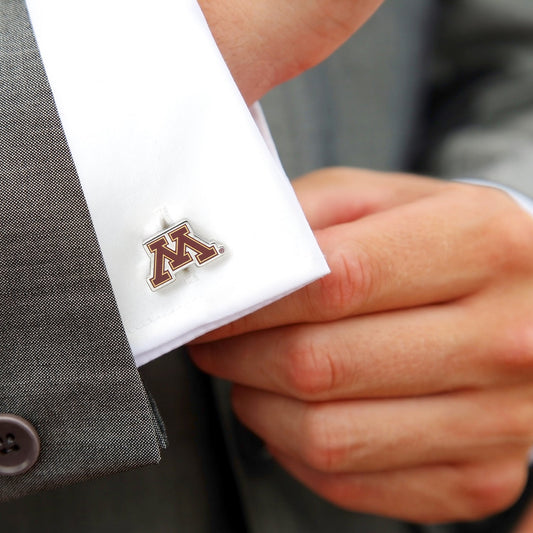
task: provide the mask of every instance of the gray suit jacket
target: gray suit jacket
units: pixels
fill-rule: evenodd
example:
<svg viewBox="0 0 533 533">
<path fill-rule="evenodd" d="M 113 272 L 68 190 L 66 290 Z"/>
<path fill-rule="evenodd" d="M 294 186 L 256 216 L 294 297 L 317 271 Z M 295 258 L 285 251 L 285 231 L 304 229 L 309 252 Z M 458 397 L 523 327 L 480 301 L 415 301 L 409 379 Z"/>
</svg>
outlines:
<svg viewBox="0 0 533 533">
<path fill-rule="evenodd" d="M 30 27 L 24 2 L 20 0 L 3 0 L 0 5 L 0 174 L 3 183 L 0 192 L 0 267 L 2 315 L 0 337 L 0 412 L 21 416 L 32 424 L 40 437 L 41 451 L 39 459 L 31 470 L 21 475 L 0 477 L 0 501 L 159 460 L 159 448 L 162 438 L 156 418 L 134 365 L 120 320 L 80 186 Z M 11 453 L 12 457 L 26 453 L 22 449 Z M 0 439 L 6 439 L 0 421 Z"/>
<path fill-rule="evenodd" d="M 0 494 L 3 499 L 157 460 L 161 433 L 129 354 L 79 186 L 28 27 L 20 0 L 0 1 L 1 176 L 8 185 L 0 190 L 0 232 L 3 317 L 0 335 L 0 412 L 16 412 L 33 423 L 42 437 L 43 451 L 35 468 L 19 478 L 0 478 Z M 497 179 L 532 195 L 533 77 L 533 4 L 528 0 L 395 0 L 388 3 L 337 55 L 315 70 L 271 93 L 263 102 L 288 173 L 292 176 L 325 165 L 346 164 L 392 170 L 418 170 L 438 176 L 469 176 Z M 209 381 L 191 368 L 183 354 L 172 353 L 140 371 L 144 381 L 153 392 L 167 423 L 171 446 L 161 465 L 26 498 L 0 507 L 1 523 L 18 531 L 32 531 L 44 522 L 54 524 L 54 531 L 204 531 L 405 533 L 411 529 L 403 523 L 341 511 L 302 488 L 270 460 L 260 444 L 233 420 L 227 399 L 227 383 Z"/>
</svg>

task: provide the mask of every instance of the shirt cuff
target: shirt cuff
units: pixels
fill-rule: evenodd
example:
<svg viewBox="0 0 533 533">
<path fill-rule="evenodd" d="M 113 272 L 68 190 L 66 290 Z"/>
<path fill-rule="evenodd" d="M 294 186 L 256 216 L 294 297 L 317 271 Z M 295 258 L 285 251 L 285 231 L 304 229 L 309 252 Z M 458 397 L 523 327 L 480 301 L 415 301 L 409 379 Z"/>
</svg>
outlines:
<svg viewBox="0 0 533 533">
<path fill-rule="evenodd" d="M 124 328 L 138 366 L 197 337 L 259 308 L 328 273 L 328 267 L 278 160 L 272 157 L 273 144 L 262 137 L 218 49 L 196 0 L 152 0 L 148 11 L 144 3 L 130 0 L 26 1 L 46 72 L 97 236 Z M 265 125 L 259 108 L 252 108 L 265 133 Z"/>
</svg>

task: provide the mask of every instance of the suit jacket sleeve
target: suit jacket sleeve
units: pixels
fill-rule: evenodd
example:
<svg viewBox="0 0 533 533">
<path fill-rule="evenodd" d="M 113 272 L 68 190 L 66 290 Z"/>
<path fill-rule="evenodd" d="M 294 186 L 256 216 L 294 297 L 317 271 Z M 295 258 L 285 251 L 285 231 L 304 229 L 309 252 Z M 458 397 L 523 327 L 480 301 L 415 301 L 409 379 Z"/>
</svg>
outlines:
<svg viewBox="0 0 533 533">
<path fill-rule="evenodd" d="M 0 501 L 133 467 L 158 461 L 163 437 L 131 356 L 88 212 L 33 36 L 23 0 L 3 0 L 0 6 L 0 195 L 0 300 L 2 309 L 0 331 L 0 413 L 16 414 L 30 422 L 39 434 L 41 449 L 37 463 L 26 473 L 14 476 L 0 476 Z"/>
<path fill-rule="evenodd" d="M 516 0 L 512 2 L 501 2 L 497 0 L 461 0 L 446 3 L 437 19 L 438 35 L 438 58 L 433 70 L 433 91 L 430 103 L 429 127 L 431 134 L 427 136 L 429 156 L 425 170 L 440 176 L 483 178 L 507 185 L 533 196 L 533 77 L 533 4 L 528 0 Z"/>
</svg>

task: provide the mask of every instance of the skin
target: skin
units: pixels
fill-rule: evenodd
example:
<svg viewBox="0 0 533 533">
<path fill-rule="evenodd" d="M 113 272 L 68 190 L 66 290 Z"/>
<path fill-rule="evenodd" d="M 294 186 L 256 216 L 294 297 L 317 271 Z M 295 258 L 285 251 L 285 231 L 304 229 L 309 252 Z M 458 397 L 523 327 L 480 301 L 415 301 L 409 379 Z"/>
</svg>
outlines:
<svg viewBox="0 0 533 533">
<path fill-rule="evenodd" d="M 199 3 L 225 60 L 248 105 L 255 102 L 272 88 L 314 66 L 327 57 L 357 30 L 384 0 L 200 0 Z"/>
<path fill-rule="evenodd" d="M 400 174 L 388 174 L 356 169 L 337 168 L 320 170 L 297 180 L 294 188 L 332 271 L 324 278 L 270 306 L 201 338 L 191 349 L 192 360 L 207 373 L 233 381 L 233 407 L 240 420 L 264 440 L 274 457 L 294 476 L 325 499 L 348 509 L 426 523 L 479 519 L 508 507 L 519 495 L 525 484 L 529 450 L 533 442 L 533 219 L 502 191 Z M 295 38 L 291 33 L 273 32 L 275 9 L 261 33 L 262 14 L 273 2 L 261 4 L 257 18 L 247 19 L 240 10 L 233 16 L 254 26 L 250 55 L 239 62 L 239 50 L 245 50 L 248 28 L 242 26 L 242 34 L 223 37 L 223 26 L 215 26 L 219 44 L 229 43 L 229 66 L 238 77 L 260 54 L 285 64 L 254 88 L 254 71 L 238 80 L 248 101 L 321 58 L 361 24 L 379 2 L 328 2 L 328 8 L 356 5 L 349 23 L 311 21 L 327 2 L 282 2 L 275 2 L 286 18 L 303 9 L 304 32 L 310 31 L 311 60 L 296 60 L 306 50 L 289 48 L 288 57 L 278 55 Z M 203 2 L 211 19 L 218 19 L 212 2 Z"/>
</svg>

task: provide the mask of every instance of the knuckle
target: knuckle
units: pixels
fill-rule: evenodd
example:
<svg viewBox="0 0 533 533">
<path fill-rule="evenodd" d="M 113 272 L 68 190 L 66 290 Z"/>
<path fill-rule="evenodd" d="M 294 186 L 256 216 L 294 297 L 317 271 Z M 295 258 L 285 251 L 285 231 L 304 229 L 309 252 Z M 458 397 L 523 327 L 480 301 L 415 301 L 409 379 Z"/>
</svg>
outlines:
<svg viewBox="0 0 533 533">
<path fill-rule="evenodd" d="M 510 272 L 531 271 L 533 264 L 533 221 L 530 215 L 517 206 L 515 202 L 511 199 L 506 197 L 507 203 L 503 209 L 504 213 L 494 213 L 493 224 L 491 235 L 495 246 L 495 250 L 493 259 L 495 265 L 499 265 L 500 269 L 505 272 Z M 490 191 L 498 193 L 501 191 Z M 506 222 L 502 223 L 502 219 Z"/>
<path fill-rule="evenodd" d="M 335 380 L 335 371 L 333 357 L 326 347 L 323 351 L 320 344 L 310 335 L 300 332 L 300 328 L 295 327 L 289 337 L 288 344 L 284 352 L 283 360 L 284 367 L 283 371 L 285 386 L 291 394 L 295 394 L 299 399 L 310 400 L 326 395 L 334 388 Z"/>
<path fill-rule="evenodd" d="M 317 297 L 310 302 L 316 315 L 325 319 L 338 318 L 363 305 L 371 296 L 375 282 L 376 273 L 368 254 L 361 250 L 356 253 L 349 253 L 343 250 L 339 250 L 328 257 L 328 262 L 332 272 L 320 280 L 318 286 L 319 290 Z"/>
<path fill-rule="evenodd" d="M 503 273 L 507 274 L 527 271 L 531 273 L 533 266 L 533 218 L 524 210 L 506 193 L 496 188 L 480 186 L 468 186 L 454 191 L 455 199 L 474 214 L 479 223 L 476 230 L 478 243 L 483 243 L 483 258 L 484 264 L 489 266 L 492 276 L 497 277 Z"/>
<path fill-rule="evenodd" d="M 484 403 L 484 414 L 480 415 L 475 423 L 469 429 L 471 438 L 476 438 L 483 442 L 487 451 L 506 450 L 508 446 L 517 447 L 527 447 L 532 443 L 533 431 L 533 394 L 529 391 L 530 385 L 515 387 L 511 390 L 505 388 L 497 393 L 491 393 Z M 476 453 L 475 449 L 471 452 Z"/>
<path fill-rule="evenodd" d="M 321 472 L 329 473 L 339 471 L 343 466 L 346 453 L 346 450 L 339 444 L 334 435 L 328 422 L 328 414 L 322 405 L 310 405 L 307 409 L 302 426 L 302 440 L 303 444 L 302 457 L 305 463 L 312 468 Z"/>
<path fill-rule="evenodd" d="M 499 414 L 498 418 L 494 420 L 495 426 L 494 430 L 498 433 L 499 440 L 503 440 L 505 444 L 518 445 L 525 445 L 530 444 L 533 436 L 533 418 L 531 410 L 531 402 L 521 402 L 521 405 L 511 405 L 510 408 Z"/>
<path fill-rule="evenodd" d="M 518 498 L 523 490 L 527 475 L 524 462 L 516 460 L 504 464 L 486 465 L 473 469 L 468 469 L 468 474 L 464 476 L 463 491 L 465 506 L 463 519 L 474 520 L 484 518 L 510 507 Z"/>
<path fill-rule="evenodd" d="M 497 354 L 497 359 L 502 370 L 513 372 L 527 372 L 529 375 L 533 370 L 533 325 L 527 316 L 528 320 L 514 319 L 512 325 L 505 328 L 505 332 L 502 336 L 502 340 L 498 347 Z"/>
</svg>

